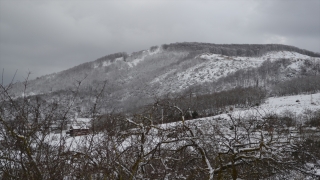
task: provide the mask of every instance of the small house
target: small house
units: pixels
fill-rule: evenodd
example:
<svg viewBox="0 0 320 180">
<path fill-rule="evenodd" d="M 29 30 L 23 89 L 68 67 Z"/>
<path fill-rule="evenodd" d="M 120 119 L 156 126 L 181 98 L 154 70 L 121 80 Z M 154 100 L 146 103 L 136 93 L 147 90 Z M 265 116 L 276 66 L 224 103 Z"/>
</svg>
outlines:
<svg viewBox="0 0 320 180">
<path fill-rule="evenodd" d="M 71 122 L 69 131 L 66 133 L 73 137 L 76 136 L 86 135 L 89 134 L 89 128 L 91 121 L 90 119 L 80 118 L 79 118 L 75 119 L 75 120 Z"/>
<path fill-rule="evenodd" d="M 78 136 L 85 135 L 89 134 L 89 128 L 85 127 L 77 126 L 71 126 L 69 132 L 67 133 L 71 135 L 69 136 L 75 137 L 73 136 Z"/>
</svg>

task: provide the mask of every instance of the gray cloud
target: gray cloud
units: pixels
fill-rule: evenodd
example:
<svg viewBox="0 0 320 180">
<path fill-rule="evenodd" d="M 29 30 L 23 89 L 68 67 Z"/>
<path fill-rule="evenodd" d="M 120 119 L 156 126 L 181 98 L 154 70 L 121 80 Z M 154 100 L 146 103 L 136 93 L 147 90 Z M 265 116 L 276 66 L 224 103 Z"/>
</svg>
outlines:
<svg viewBox="0 0 320 180">
<path fill-rule="evenodd" d="M 33 74 L 31 78 L 63 70 L 85 62 L 91 61 L 108 54 L 118 52 L 131 52 L 145 49 L 154 45 L 160 45 L 165 43 L 182 42 L 239 43 L 282 43 L 313 51 L 320 52 L 320 0 L 314 0 L 300 1 L 296 0 L 288 1 L 255 1 L 251 0 L 227 1 L 218 0 L 214 1 L 160 1 L 155 0 L 151 1 L 136 0 L 132 1 L 8 1 L 1 0 L 0 5 L 0 67 L 5 70 L 5 83 L 8 83 L 15 70 L 19 70 L 16 80 L 22 80 L 26 76 L 26 72 L 31 71 Z"/>
</svg>

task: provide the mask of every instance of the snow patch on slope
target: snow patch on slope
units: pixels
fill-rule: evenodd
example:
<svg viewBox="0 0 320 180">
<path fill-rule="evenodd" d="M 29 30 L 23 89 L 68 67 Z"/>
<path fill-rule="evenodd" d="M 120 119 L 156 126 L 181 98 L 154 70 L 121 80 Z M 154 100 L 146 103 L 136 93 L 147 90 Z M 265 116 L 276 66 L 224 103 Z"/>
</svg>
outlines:
<svg viewBox="0 0 320 180">
<path fill-rule="evenodd" d="M 95 69 L 99 67 L 106 67 L 111 65 L 120 61 L 124 61 L 124 58 L 122 57 L 118 57 L 120 58 L 116 58 L 112 61 L 110 60 L 106 60 L 101 63 L 95 63 L 93 64 L 93 68 Z"/>
<path fill-rule="evenodd" d="M 154 55 L 160 53 L 161 51 L 160 47 L 159 46 L 156 50 L 152 51 L 150 51 L 150 48 L 148 51 L 149 55 Z"/>
<path fill-rule="evenodd" d="M 133 61 L 129 62 L 128 63 L 129 67 L 131 68 L 135 66 L 139 63 L 143 61 L 144 61 L 144 60 L 146 56 L 145 54 L 142 58 L 134 59 Z"/>
<path fill-rule="evenodd" d="M 293 61 L 292 64 L 290 64 L 287 68 L 294 70 L 300 71 L 299 70 L 301 69 L 301 66 L 303 66 L 304 60 L 299 60 L 301 59 L 297 60 L 291 60 Z"/>
<path fill-rule="evenodd" d="M 281 58 L 290 59 L 309 59 L 310 57 L 311 56 L 304 55 L 296 52 L 286 51 L 278 51 L 274 52 L 269 52 L 262 56 L 262 57 L 266 58 L 270 58 L 270 60 L 273 60 Z"/>
<path fill-rule="evenodd" d="M 102 63 L 103 68 L 104 67 L 109 66 L 112 64 L 110 61 L 106 61 Z"/>
<path fill-rule="evenodd" d="M 263 61 L 262 59 L 258 58 L 253 58 L 233 57 L 225 56 L 214 54 L 205 54 L 198 57 L 206 61 L 202 63 L 192 67 L 183 72 L 177 74 L 179 81 L 183 81 L 183 82 L 191 80 L 191 84 L 194 84 L 199 82 L 202 83 L 212 81 L 236 71 L 240 69 L 244 69 L 257 67 L 261 65 Z"/>
<path fill-rule="evenodd" d="M 99 64 L 95 63 L 94 62 L 93 67 L 95 69 L 99 67 Z"/>
<path fill-rule="evenodd" d="M 258 68 L 265 60 L 275 61 L 281 58 L 290 59 L 292 63 L 287 67 L 288 71 L 299 71 L 304 64 L 306 60 L 310 60 L 311 58 L 310 56 L 300 54 L 295 52 L 285 51 L 273 51 L 259 57 L 250 57 L 228 56 L 223 55 L 219 54 L 213 54 L 207 53 L 200 55 L 194 58 L 203 61 L 196 65 L 179 72 L 175 75 L 168 77 L 167 73 L 158 77 L 151 81 L 151 85 L 158 82 L 162 85 L 160 89 L 158 89 L 158 93 L 166 92 L 173 89 L 177 90 L 183 90 L 191 85 L 214 81 L 231 73 L 233 73 L 241 69 Z M 314 59 L 320 61 L 320 58 L 313 58 Z M 166 78 L 169 78 L 164 82 L 163 80 Z"/>
<path fill-rule="evenodd" d="M 129 62 L 128 61 L 128 66 L 131 68 L 144 61 L 147 56 L 151 56 L 161 52 L 161 50 L 162 49 L 158 48 L 157 49 L 153 51 L 147 50 L 148 51 L 143 51 L 143 54 L 141 58 L 134 59 L 133 61 Z"/>
<path fill-rule="evenodd" d="M 123 61 L 125 59 L 122 57 L 118 57 L 120 58 L 116 58 L 114 61 L 116 62 L 119 61 Z"/>
</svg>

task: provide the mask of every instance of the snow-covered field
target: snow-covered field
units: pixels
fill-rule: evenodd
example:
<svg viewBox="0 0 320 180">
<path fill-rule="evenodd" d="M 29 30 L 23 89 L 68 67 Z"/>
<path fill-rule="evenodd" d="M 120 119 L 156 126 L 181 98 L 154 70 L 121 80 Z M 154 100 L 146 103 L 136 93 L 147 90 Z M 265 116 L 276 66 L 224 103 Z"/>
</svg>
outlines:
<svg viewBox="0 0 320 180">
<path fill-rule="evenodd" d="M 261 105 L 260 109 L 267 109 L 273 112 L 278 113 L 282 112 L 286 110 L 289 110 L 296 113 L 297 114 L 301 114 L 304 110 L 308 109 L 309 110 L 313 110 L 320 109 L 320 93 L 317 93 L 313 94 L 303 94 L 290 96 L 276 97 L 272 97 L 267 99 L 265 103 Z"/>
</svg>

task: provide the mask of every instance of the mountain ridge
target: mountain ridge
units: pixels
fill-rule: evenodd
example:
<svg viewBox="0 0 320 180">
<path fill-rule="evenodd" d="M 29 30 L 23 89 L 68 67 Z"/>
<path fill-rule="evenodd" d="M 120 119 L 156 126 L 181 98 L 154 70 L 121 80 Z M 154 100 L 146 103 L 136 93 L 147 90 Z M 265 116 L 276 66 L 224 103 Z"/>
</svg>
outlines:
<svg viewBox="0 0 320 180">
<path fill-rule="evenodd" d="M 173 43 L 159 46 L 153 46 L 148 49 L 128 54 L 124 52 L 110 54 L 90 62 L 83 63 L 72 68 L 56 73 L 43 76 L 28 82 L 28 88 L 24 95 L 48 94 L 68 90 L 74 90 L 78 82 L 81 82 L 81 91 L 89 96 L 100 89 L 103 83 L 106 83 L 105 91 L 106 96 L 105 101 L 110 101 L 107 106 L 115 106 L 120 109 L 125 104 L 135 104 L 136 107 L 151 102 L 152 97 L 160 97 L 168 93 L 180 93 L 191 88 L 196 89 L 205 94 L 228 89 L 235 87 L 242 83 L 243 86 L 265 85 L 274 82 L 299 76 L 303 73 L 300 67 L 304 67 L 305 73 L 310 73 L 318 71 L 312 69 L 319 61 L 320 54 L 291 46 L 275 44 L 260 45 L 258 44 L 220 44 L 198 43 Z M 263 80 L 264 76 L 258 75 L 258 71 L 263 71 L 260 66 L 268 68 L 274 69 L 274 73 L 279 73 L 275 79 L 273 74 L 267 74 L 268 78 Z M 18 83 L 14 85 L 13 92 L 16 97 L 20 97 L 24 87 L 22 83 Z M 246 80 L 234 79 L 230 82 L 229 77 L 235 77 L 242 73 L 247 73 L 251 73 Z M 228 83 L 218 83 L 222 79 Z M 262 76 L 257 78 L 254 76 Z"/>
<path fill-rule="evenodd" d="M 248 57 L 255 56 L 260 56 L 269 51 L 274 51 L 276 48 L 279 51 L 283 50 L 287 50 L 296 52 L 313 57 L 320 57 L 320 53 L 310 51 L 292 46 L 279 44 L 218 44 L 208 43 L 188 42 L 178 43 L 164 44 L 160 46 L 162 49 L 171 50 L 175 49 L 182 50 L 199 50 L 199 46 L 195 45 L 200 45 L 201 50 L 207 50 L 215 51 L 213 50 L 219 51 L 213 54 L 228 55 L 227 51 L 224 51 L 223 48 L 234 47 L 232 46 L 238 47 L 238 54 L 231 56 L 240 56 Z M 65 70 L 58 72 L 60 73 L 76 68 L 80 66 L 84 66 L 91 63 L 98 62 L 96 63 L 102 62 L 108 60 L 113 63 L 115 59 L 123 57 L 125 62 L 128 56 L 139 57 L 146 50 L 142 50 L 137 52 L 134 52 L 129 55 L 125 52 L 121 52 L 109 54 L 92 61 L 86 62 Z M 246 56 L 244 52 L 239 52 L 244 49 L 241 49 L 242 46 L 255 46 L 259 50 L 255 55 L 254 50 L 250 49 L 248 54 Z M 153 51 L 157 48 L 160 48 L 157 46 L 152 46 L 147 50 Z M 261 51 L 260 47 L 266 47 Z M 215 49 L 210 49 L 210 48 L 217 48 Z M 232 52 L 228 54 L 236 53 Z M 57 73 L 51 73 L 56 75 Z M 208 47 L 209 49 L 204 49 Z M 266 50 L 266 52 L 262 52 Z M 52 74 L 47 74 L 50 75 Z M 48 75 L 43 75 L 46 76 Z"/>
</svg>

